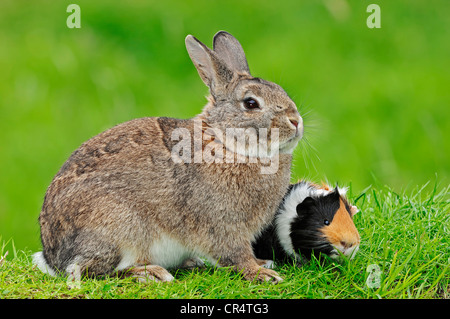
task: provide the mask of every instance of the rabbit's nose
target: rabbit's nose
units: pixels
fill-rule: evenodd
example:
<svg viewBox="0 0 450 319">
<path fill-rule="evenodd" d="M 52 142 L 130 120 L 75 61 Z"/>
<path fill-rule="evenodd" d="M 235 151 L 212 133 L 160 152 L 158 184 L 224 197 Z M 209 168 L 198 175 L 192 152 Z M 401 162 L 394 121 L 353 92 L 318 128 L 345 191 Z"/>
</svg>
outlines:
<svg viewBox="0 0 450 319">
<path fill-rule="evenodd" d="M 290 117 L 288 118 L 291 124 L 297 129 L 301 126 L 302 126 L 302 118 L 298 116 L 294 117 Z"/>
</svg>

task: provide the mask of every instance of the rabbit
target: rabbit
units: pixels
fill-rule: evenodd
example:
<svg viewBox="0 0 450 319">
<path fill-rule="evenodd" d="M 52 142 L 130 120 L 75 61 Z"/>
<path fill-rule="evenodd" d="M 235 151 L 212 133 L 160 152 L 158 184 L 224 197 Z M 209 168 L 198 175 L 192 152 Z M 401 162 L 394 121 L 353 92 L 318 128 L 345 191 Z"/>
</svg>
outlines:
<svg viewBox="0 0 450 319">
<path fill-rule="evenodd" d="M 316 256 L 321 253 L 330 256 L 333 260 L 342 257 L 353 258 L 358 250 L 360 242 L 360 236 L 353 222 L 353 216 L 359 211 L 357 207 L 350 204 L 346 198 L 347 188 L 338 188 L 332 189 L 324 183 L 321 187 L 309 181 L 301 181 L 296 184 L 290 185 L 287 193 L 280 205 L 272 222 L 260 235 L 253 244 L 254 253 L 257 258 L 268 259 L 274 259 L 279 262 L 284 262 L 293 258 L 300 265 L 303 260 L 308 260 L 313 252 Z"/>
<path fill-rule="evenodd" d="M 33 261 L 42 271 L 52 275 L 65 275 L 70 280 L 79 280 L 83 276 L 125 275 L 134 277 L 141 281 L 170 281 L 174 279 L 168 269 L 192 263 L 200 256 L 221 267 L 230 267 L 248 280 L 278 282 L 283 279 L 273 270 L 261 267 L 267 261 L 254 258 L 252 241 L 272 219 L 280 202 L 289 186 L 292 153 L 303 134 L 303 121 L 294 102 L 279 85 L 251 75 L 242 46 L 232 35 L 220 30 L 214 37 L 212 50 L 190 34 L 185 39 L 187 51 L 202 80 L 209 88 L 208 101 L 200 115 L 190 119 L 178 119 L 162 117 L 139 118 L 118 125 L 91 138 L 74 151 L 58 172 L 47 189 L 39 219 L 43 251 L 33 254 Z M 242 128 L 262 131 L 257 141 L 264 140 L 264 130 L 270 137 L 266 138 L 268 152 L 255 156 L 254 144 L 240 144 L 234 148 L 219 133 L 230 128 Z M 236 161 L 198 161 L 208 147 L 215 153 L 230 155 Z M 268 166 L 268 160 L 277 162 L 276 171 L 263 174 L 262 169 Z M 186 143 L 183 134 L 195 138 Z M 200 132 L 200 141 L 194 137 Z"/>
</svg>

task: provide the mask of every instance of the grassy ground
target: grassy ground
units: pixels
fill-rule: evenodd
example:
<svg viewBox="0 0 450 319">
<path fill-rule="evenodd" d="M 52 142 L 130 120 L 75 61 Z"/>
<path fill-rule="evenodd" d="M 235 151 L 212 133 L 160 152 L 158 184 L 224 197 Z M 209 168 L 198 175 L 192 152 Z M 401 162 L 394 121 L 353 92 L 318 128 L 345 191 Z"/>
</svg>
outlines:
<svg viewBox="0 0 450 319">
<path fill-rule="evenodd" d="M 174 270 L 175 281 L 168 283 L 158 283 L 142 284 L 129 279 L 106 278 L 93 280 L 83 279 L 79 286 L 68 285 L 65 278 L 54 278 L 43 274 L 31 264 L 30 251 L 16 250 L 11 242 L 2 244 L 1 255 L 9 253 L 0 266 L 0 298 L 159 298 L 376 298 L 450 298 L 450 202 L 449 197 L 450 187 L 440 189 L 436 185 L 431 193 L 425 193 L 424 188 L 418 189 L 411 193 L 398 194 L 385 187 L 367 189 L 359 194 L 353 194 L 350 188 L 350 197 L 362 211 L 355 216 L 355 222 L 362 238 L 360 250 L 354 260 L 335 263 L 328 260 L 319 261 L 314 259 L 309 263 L 301 268 L 290 265 L 279 265 L 276 270 L 284 277 L 285 281 L 279 284 L 248 282 L 240 279 L 239 275 L 227 270 L 210 268 L 190 270 Z M 377 288 L 375 276 L 366 270 L 379 266 L 380 274 Z"/>
<path fill-rule="evenodd" d="M 273 298 L 449 298 L 449 217 L 450 136 L 450 97 L 448 86 L 450 82 L 449 1 L 375 1 L 381 8 L 382 29 L 369 29 L 366 25 L 368 0 L 311 0 L 249 1 L 233 0 L 225 1 L 187 0 L 147 1 L 133 0 L 122 2 L 78 0 L 81 9 L 82 29 L 66 28 L 68 1 L 37 0 L 30 2 L 2 0 L 0 6 L 0 215 L 1 256 L 10 252 L 0 266 L 0 298 L 252 298 L 256 297 Z M 85 140 L 114 125 L 135 118 L 147 116 L 191 117 L 201 112 L 206 91 L 185 50 L 184 37 L 193 34 L 208 45 L 217 30 L 228 30 L 243 43 L 253 75 L 281 84 L 293 98 L 305 120 L 305 138 L 294 153 L 292 178 L 328 179 L 331 183 L 352 184 L 353 198 L 363 211 L 354 218 L 362 237 L 361 250 L 353 261 L 341 264 L 312 262 L 301 269 L 285 265 L 277 269 L 286 280 L 278 286 L 245 282 L 231 272 L 212 269 L 176 272 L 176 282 L 144 286 L 130 280 L 84 280 L 79 288 L 69 289 L 64 278 L 50 278 L 31 267 L 30 254 L 40 249 L 38 217 L 45 192 L 52 178 L 71 153 Z M 379 289 L 366 286 L 369 265 L 378 265 L 382 275 Z M 435 179 L 444 186 L 433 187 L 433 181 L 421 190 L 413 187 Z M 363 191 L 369 185 L 377 185 Z"/>
</svg>

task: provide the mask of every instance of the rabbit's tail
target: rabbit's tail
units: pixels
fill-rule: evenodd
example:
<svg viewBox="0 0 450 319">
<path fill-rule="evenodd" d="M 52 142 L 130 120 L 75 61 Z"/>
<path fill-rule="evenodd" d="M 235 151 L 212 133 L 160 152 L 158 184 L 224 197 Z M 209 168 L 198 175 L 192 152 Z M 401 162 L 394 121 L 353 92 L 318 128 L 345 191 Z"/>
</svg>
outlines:
<svg viewBox="0 0 450 319">
<path fill-rule="evenodd" d="M 33 264 L 37 266 L 42 272 L 48 274 L 52 276 L 56 276 L 56 272 L 48 265 L 46 260 L 45 259 L 43 252 L 42 251 L 34 254 L 33 253 L 32 260 Z"/>
</svg>

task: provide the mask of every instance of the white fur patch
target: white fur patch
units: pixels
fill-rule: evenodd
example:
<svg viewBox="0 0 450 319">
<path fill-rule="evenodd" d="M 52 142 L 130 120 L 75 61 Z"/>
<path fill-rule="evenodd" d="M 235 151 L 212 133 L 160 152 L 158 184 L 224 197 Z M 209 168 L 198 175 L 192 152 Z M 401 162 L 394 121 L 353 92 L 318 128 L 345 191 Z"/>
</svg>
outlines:
<svg viewBox="0 0 450 319">
<path fill-rule="evenodd" d="M 342 187 L 344 188 L 338 187 L 336 188 L 338 188 L 338 192 L 341 197 L 346 197 L 347 191 L 348 191 L 348 187 Z"/>
<path fill-rule="evenodd" d="M 269 269 L 273 269 L 275 268 L 275 264 L 274 261 L 270 260 L 266 260 L 268 261 L 266 263 L 261 265 L 261 267 L 263 267 Z"/>
<path fill-rule="evenodd" d="M 299 135 L 285 143 L 279 147 L 279 152 L 282 154 L 292 154 L 294 150 L 298 144 L 302 137 L 301 133 L 300 135 Z"/>
<path fill-rule="evenodd" d="M 350 260 L 354 258 L 356 254 L 359 249 L 359 244 L 358 244 L 346 249 L 343 246 L 339 245 L 332 245 L 334 249 L 333 252 L 334 252 L 330 257 L 333 259 L 338 260 L 342 257 L 341 256 L 337 251 L 341 252 L 344 256 L 345 257 L 350 259 Z"/>
<path fill-rule="evenodd" d="M 81 267 L 75 262 L 70 264 L 66 267 L 66 273 L 68 274 L 67 283 L 70 285 L 68 286 L 73 285 L 72 288 L 77 287 L 80 285 L 76 282 L 80 282 L 81 278 Z"/>
<path fill-rule="evenodd" d="M 123 270 L 130 267 L 135 266 L 137 260 L 137 256 L 136 252 L 131 249 L 122 249 L 121 254 L 122 252 L 122 258 L 116 268 L 117 271 Z"/>
<path fill-rule="evenodd" d="M 46 262 L 42 251 L 34 254 L 33 253 L 32 259 L 32 263 L 36 265 L 42 272 L 50 275 L 51 276 L 56 276 L 56 274 L 54 270 L 49 266 L 48 266 L 47 262 Z"/>
<path fill-rule="evenodd" d="M 176 240 L 172 238 L 167 235 L 162 235 L 159 239 L 152 243 L 149 251 L 151 264 L 158 265 L 164 268 L 173 268 L 181 265 L 186 259 L 194 257 L 196 254 L 191 250 L 186 247 Z"/>
<path fill-rule="evenodd" d="M 118 271 L 126 269 L 131 267 L 136 266 L 138 259 L 148 260 L 151 265 L 157 265 L 167 269 L 182 266 L 185 261 L 189 259 L 193 259 L 197 258 L 198 254 L 183 245 L 178 241 L 166 234 L 162 234 L 159 238 L 152 242 L 147 252 L 143 253 L 130 248 L 125 248 L 121 249 L 121 254 L 122 258 L 116 268 Z"/>
</svg>

